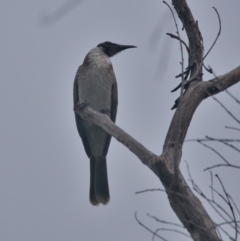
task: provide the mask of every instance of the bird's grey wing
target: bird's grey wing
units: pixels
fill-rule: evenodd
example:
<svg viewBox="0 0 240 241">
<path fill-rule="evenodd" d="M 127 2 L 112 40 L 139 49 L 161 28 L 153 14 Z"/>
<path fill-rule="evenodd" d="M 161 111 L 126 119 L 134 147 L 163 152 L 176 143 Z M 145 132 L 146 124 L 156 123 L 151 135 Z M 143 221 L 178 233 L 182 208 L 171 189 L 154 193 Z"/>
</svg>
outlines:
<svg viewBox="0 0 240 241">
<path fill-rule="evenodd" d="M 115 80 L 112 86 L 112 90 L 111 103 L 111 119 L 115 124 L 117 111 L 118 101 L 118 95 L 117 84 L 116 80 Z"/>
<path fill-rule="evenodd" d="M 82 130 L 82 125 L 83 121 L 80 116 L 76 113 L 75 114 L 75 119 L 78 132 L 82 140 L 84 147 L 86 153 L 89 158 L 91 157 L 91 151 L 86 137 L 83 131 Z M 74 80 L 73 93 L 73 99 L 74 105 L 78 103 L 79 102 L 78 87 L 78 82 L 80 77 L 79 77 L 82 70 L 82 68 L 81 66 L 79 67 Z"/>
<path fill-rule="evenodd" d="M 115 123 L 116 119 L 117 109 L 118 101 L 118 97 L 117 84 L 116 79 L 112 85 L 111 98 L 111 112 L 110 110 L 111 115 L 110 117 L 113 122 Z M 103 151 L 103 155 L 106 156 L 107 154 L 111 139 L 111 135 L 108 134 L 107 139 L 105 143 L 104 149 Z"/>
</svg>

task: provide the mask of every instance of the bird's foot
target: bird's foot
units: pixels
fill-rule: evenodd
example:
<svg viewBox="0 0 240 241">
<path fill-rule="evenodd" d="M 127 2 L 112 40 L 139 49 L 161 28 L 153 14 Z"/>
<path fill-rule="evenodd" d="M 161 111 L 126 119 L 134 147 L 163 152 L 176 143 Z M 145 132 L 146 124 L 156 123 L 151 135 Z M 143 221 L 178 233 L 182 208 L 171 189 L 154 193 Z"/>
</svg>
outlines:
<svg viewBox="0 0 240 241">
<path fill-rule="evenodd" d="M 100 112 L 100 113 L 105 114 L 109 116 L 110 116 L 110 110 L 108 109 L 102 109 Z"/>
<path fill-rule="evenodd" d="M 81 109 L 80 110 L 88 106 L 87 103 L 83 102 L 82 103 L 76 102 L 78 103 L 74 104 L 74 111 L 76 112 L 77 109 Z"/>
</svg>

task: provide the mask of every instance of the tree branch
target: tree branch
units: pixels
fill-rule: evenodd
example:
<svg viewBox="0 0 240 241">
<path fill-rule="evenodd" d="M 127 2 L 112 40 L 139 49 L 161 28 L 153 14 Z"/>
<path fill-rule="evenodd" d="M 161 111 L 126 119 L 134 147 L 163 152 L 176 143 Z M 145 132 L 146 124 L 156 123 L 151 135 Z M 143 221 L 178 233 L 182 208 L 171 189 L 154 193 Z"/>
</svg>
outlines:
<svg viewBox="0 0 240 241">
<path fill-rule="evenodd" d="M 85 105 L 78 104 L 74 106 L 74 111 L 84 119 L 101 127 L 108 133 L 113 136 L 113 137 L 124 145 L 132 152 L 141 160 L 143 164 L 149 166 L 153 163 L 156 162 L 157 156 L 144 147 L 144 146 L 119 127 L 112 122 L 108 115 L 102 114 Z"/>
</svg>

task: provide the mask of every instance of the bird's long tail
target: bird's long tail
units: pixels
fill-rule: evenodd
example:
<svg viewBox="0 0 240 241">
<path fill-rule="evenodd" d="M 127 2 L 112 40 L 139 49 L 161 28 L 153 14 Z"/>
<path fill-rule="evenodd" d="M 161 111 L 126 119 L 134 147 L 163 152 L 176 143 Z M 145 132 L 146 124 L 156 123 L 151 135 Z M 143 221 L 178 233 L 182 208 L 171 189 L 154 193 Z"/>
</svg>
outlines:
<svg viewBox="0 0 240 241">
<path fill-rule="evenodd" d="M 110 199 L 108 183 L 107 168 L 106 158 L 104 157 L 93 157 L 93 155 L 90 159 L 90 201 L 93 205 L 97 205 L 100 203 L 104 204 L 104 205 L 108 203 Z"/>
</svg>

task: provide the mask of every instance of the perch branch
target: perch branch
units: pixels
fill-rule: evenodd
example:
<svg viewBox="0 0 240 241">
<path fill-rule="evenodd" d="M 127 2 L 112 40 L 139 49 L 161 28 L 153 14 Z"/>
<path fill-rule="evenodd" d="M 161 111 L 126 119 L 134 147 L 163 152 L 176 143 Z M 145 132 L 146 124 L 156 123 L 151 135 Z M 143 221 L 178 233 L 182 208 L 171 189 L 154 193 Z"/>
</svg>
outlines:
<svg viewBox="0 0 240 241">
<path fill-rule="evenodd" d="M 80 104 L 76 104 L 74 108 L 74 111 L 78 114 L 84 119 L 101 127 L 107 132 L 124 145 L 132 152 L 146 165 L 151 166 L 151 163 L 155 162 L 156 155 L 155 155 L 147 149 L 140 143 L 112 122 L 108 115 L 102 114 L 94 110 L 88 106 L 83 106 Z"/>
</svg>

